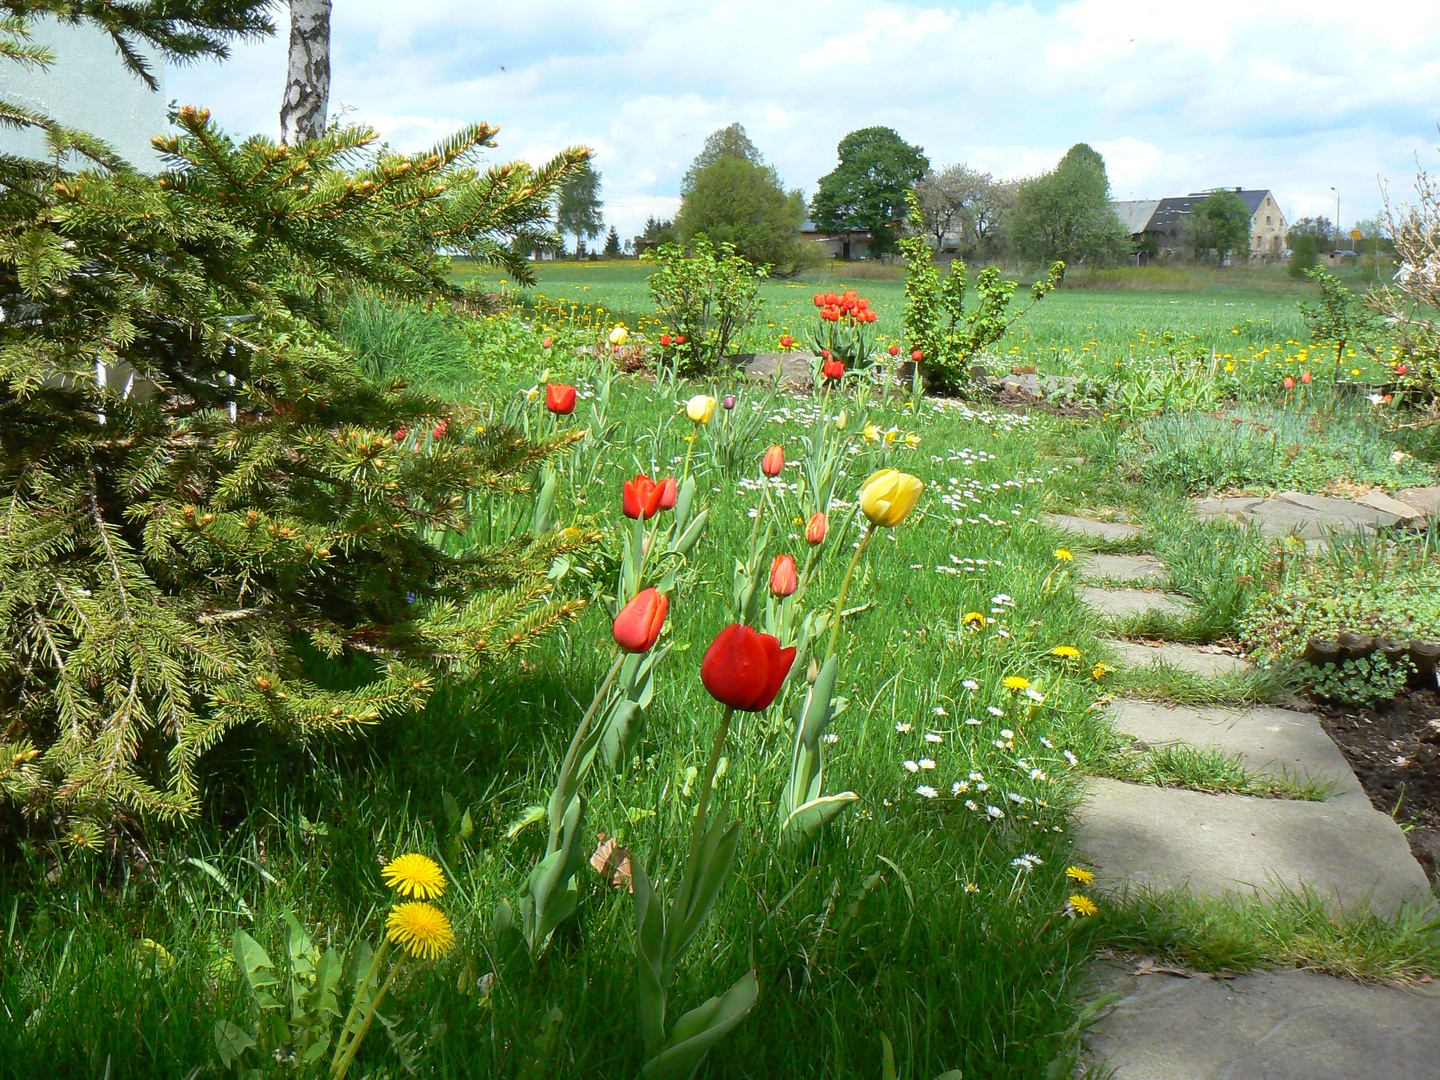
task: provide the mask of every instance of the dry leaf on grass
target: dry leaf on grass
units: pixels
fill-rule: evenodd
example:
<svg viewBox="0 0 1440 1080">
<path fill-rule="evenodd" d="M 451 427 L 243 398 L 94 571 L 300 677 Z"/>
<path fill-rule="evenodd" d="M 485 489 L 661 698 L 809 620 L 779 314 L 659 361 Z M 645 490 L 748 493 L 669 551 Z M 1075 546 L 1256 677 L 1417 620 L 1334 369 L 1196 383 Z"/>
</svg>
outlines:
<svg viewBox="0 0 1440 1080">
<path fill-rule="evenodd" d="M 591 866 L 596 870 L 609 886 L 616 888 L 626 887 L 630 892 L 634 892 L 629 848 L 617 846 L 613 839 L 607 839 L 602 832 L 598 838 L 599 842 L 589 861 Z"/>
</svg>

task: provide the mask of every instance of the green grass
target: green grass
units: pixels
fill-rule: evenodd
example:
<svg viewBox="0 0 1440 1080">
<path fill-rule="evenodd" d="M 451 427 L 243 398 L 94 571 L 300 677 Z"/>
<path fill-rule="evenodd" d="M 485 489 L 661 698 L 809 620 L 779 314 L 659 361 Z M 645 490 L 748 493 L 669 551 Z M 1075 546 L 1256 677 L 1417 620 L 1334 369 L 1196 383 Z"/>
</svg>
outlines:
<svg viewBox="0 0 1440 1080">
<path fill-rule="evenodd" d="M 1334 782 L 1307 777 L 1296 777 L 1258 773 L 1246 767 L 1239 754 L 1228 754 L 1214 747 L 1200 747 L 1181 743 L 1146 750 L 1140 753 L 1122 752 L 1096 770 L 1098 774 L 1125 781 L 1213 793 L 1308 801 L 1325 801 L 1334 794 Z"/>
</svg>

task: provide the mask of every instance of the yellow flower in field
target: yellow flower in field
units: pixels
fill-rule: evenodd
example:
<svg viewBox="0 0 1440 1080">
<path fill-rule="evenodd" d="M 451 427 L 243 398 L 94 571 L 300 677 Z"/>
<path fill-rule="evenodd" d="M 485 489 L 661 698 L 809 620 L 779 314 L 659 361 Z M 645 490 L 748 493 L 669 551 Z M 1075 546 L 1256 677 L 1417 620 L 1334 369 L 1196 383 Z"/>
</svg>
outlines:
<svg viewBox="0 0 1440 1080">
<path fill-rule="evenodd" d="M 842 409 L 835 418 L 835 425 L 836 429 L 842 431 L 846 429 L 848 422 L 848 411 Z"/>
<path fill-rule="evenodd" d="M 1061 645 L 1051 650 L 1052 655 L 1068 660 L 1077 659 L 1080 655 L 1079 650 L 1073 646 Z"/>
<path fill-rule="evenodd" d="M 1071 865 L 1065 871 L 1065 875 L 1068 879 L 1083 885 L 1089 885 L 1094 879 L 1094 874 L 1090 871 L 1075 865 Z"/>
<path fill-rule="evenodd" d="M 972 626 L 979 628 L 983 628 L 986 624 L 986 616 L 979 612 L 971 611 L 964 614 L 962 618 L 962 625 L 967 627 Z"/>
<path fill-rule="evenodd" d="M 1030 688 L 1032 684 L 1029 680 L 1023 677 L 1013 676 L 1006 676 L 1002 681 L 1002 685 L 1014 692 L 1019 692 Z"/>
<path fill-rule="evenodd" d="M 696 395 L 688 400 L 686 407 L 687 416 L 696 424 L 708 424 L 713 416 L 718 403 L 714 397 L 707 395 Z"/>
<path fill-rule="evenodd" d="M 872 474 L 861 487 L 859 494 L 860 508 L 874 526 L 892 527 L 902 522 L 914 507 L 923 489 L 923 482 L 916 477 L 893 469 L 884 469 Z"/>
<path fill-rule="evenodd" d="M 914 448 L 919 446 L 921 439 L 918 433 L 912 432 L 905 435 L 905 442 L 908 447 Z"/>
<path fill-rule="evenodd" d="M 1092 670 L 1092 677 L 1097 681 L 1102 679 L 1110 672 L 1111 668 L 1109 665 L 1102 662 L 1096 664 Z"/>
<path fill-rule="evenodd" d="M 1076 915 L 1083 917 L 1094 916 L 1098 911 L 1098 907 L 1092 900 L 1082 894 L 1074 894 L 1069 897 L 1069 906 Z"/>
<path fill-rule="evenodd" d="M 621 346 L 625 345 L 628 339 L 628 330 L 622 325 L 616 325 L 610 332 L 608 338 L 609 343 L 613 346 Z"/>
<path fill-rule="evenodd" d="M 1053 552 L 1053 556 L 1060 562 L 1070 562 L 1074 560 L 1074 554 L 1067 549 L 1063 548 L 1058 548 Z"/>
<path fill-rule="evenodd" d="M 876 424 L 870 423 L 865 426 L 863 430 L 863 435 L 866 440 L 878 442 L 881 437 L 881 431 Z"/>
<path fill-rule="evenodd" d="M 437 908 L 426 902 L 406 902 L 393 908 L 386 919 L 386 934 L 390 941 L 405 948 L 414 957 L 420 959 L 437 959 L 448 954 L 454 947 L 455 937 L 448 918 Z"/>
<path fill-rule="evenodd" d="M 442 896 L 446 886 L 445 876 L 440 866 L 427 856 L 415 853 L 408 853 L 396 857 L 382 868 L 382 879 L 403 896 L 430 899 Z"/>
<path fill-rule="evenodd" d="M 900 434 L 898 428 L 892 428 L 884 433 L 884 444 L 888 446 L 893 444 L 898 438 Z"/>
</svg>

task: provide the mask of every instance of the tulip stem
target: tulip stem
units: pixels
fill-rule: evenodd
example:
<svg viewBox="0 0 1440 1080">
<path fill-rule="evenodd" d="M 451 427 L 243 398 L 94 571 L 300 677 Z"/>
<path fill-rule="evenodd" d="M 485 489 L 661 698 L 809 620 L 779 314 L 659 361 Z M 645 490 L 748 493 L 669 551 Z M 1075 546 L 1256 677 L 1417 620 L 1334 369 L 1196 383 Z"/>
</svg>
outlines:
<svg viewBox="0 0 1440 1080">
<path fill-rule="evenodd" d="M 681 480 L 688 478 L 690 465 L 695 441 L 698 436 L 698 424 L 693 429 L 687 445 L 687 452 L 682 473 Z"/>
<path fill-rule="evenodd" d="M 876 527 L 872 522 L 857 546 L 843 578 L 837 595 L 835 613 L 826 655 L 827 659 L 837 652 L 844 606 L 853 574 L 858 563 L 865 551 Z"/>
<path fill-rule="evenodd" d="M 618 674 L 626 656 L 625 652 L 619 652 L 575 731 L 562 764 L 548 810 L 549 818 L 549 837 L 547 847 L 547 855 L 559 849 L 562 834 L 565 809 L 578 786 L 578 779 L 575 774 L 581 747 L 585 740 L 592 722 Z"/>
<path fill-rule="evenodd" d="M 713 782 L 723 748 L 735 710 L 734 706 L 727 706 L 723 714 L 701 782 L 692 832 L 686 871 L 681 888 L 683 894 L 688 884 L 692 889 L 698 878 L 701 853 L 706 833 L 706 821 Z M 675 910 L 682 911 L 689 907 L 689 895 L 677 897 Z"/>
</svg>

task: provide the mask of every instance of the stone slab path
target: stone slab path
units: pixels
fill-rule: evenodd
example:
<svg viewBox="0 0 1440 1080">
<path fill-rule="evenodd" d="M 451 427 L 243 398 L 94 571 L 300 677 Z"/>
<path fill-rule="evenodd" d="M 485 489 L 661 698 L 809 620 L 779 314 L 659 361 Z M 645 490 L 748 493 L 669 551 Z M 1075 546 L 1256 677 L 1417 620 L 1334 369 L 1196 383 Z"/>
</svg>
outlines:
<svg viewBox="0 0 1440 1080">
<path fill-rule="evenodd" d="M 1093 993 L 1121 995 L 1110 1013 L 1086 1040 L 1096 1058 L 1114 1068 L 1116 1080 L 1424 1080 L 1440 1076 L 1440 983 L 1404 988 L 1365 985 L 1298 970 L 1253 973 L 1229 979 L 1186 978 L 1162 973 L 1136 975 L 1113 964 L 1098 964 L 1091 975 Z"/>
<path fill-rule="evenodd" d="M 1265 536 L 1274 537 L 1296 534 L 1308 540 L 1323 540 L 1328 532 L 1370 531 L 1399 524 L 1399 516 L 1352 501 L 1289 491 L 1270 498 L 1252 497 L 1227 497 L 1196 500 L 1193 505 L 1196 513 L 1202 520 L 1227 519 L 1241 523 L 1258 525 Z"/>
<path fill-rule="evenodd" d="M 1122 699 L 1110 707 L 1115 729 L 1153 747 L 1181 743 L 1236 754 L 1253 773 L 1329 782 L 1333 797 L 1318 802 L 1226 795 L 1093 778 L 1076 817 L 1077 855 L 1096 870 L 1095 888 L 1118 896 L 1129 889 L 1187 887 L 1200 894 L 1264 897 L 1306 888 L 1340 908 L 1365 908 L 1388 919 L 1407 906 L 1436 913 L 1440 908 L 1397 823 L 1373 808 L 1345 759 L 1311 714 L 1264 706 L 1240 710 L 1170 707 Z M 1440 1076 L 1440 985 L 1416 988 L 1372 987 L 1304 971 L 1260 972 L 1228 979 L 1137 972 L 1099 961 L 1090 972 L 1094 994 L 1117 994 L 1118 1002 L 1085 1036 L 1092 1056 L 1118 1080 L 1358 1080 L 1370 1077 L 1434 1080 Z M 1287 492 L 1273 499 L 1201 500 L 1197 513 L 1256 523 L 1270 536 L 1297 534 L 1313 542 L 1334 531 L 1388 527 L 1400 517 L 1350 502 Z M 1107 641 L 1128 667 L 1159 661 L 1208 677 L 1244 671 L 1244 661 L 1172 643 L 1151 646 Z M 1157 591 L 1086 586 L 1079 596 L 1107 617 L 1152 609 L 1186 614 L 1186 599 Z M 1115 563 L 1116 556 L 1086 556 L 1078 563 L 1085 578 L 1162 585 L 1168 580 L 1161 562 Z M 1108 541 L 1139 535 L 1135 527 L 1047 514 L 1055 528 Z"/>
<path fill-rule="evenodd" d="M 1104 643 L 1114 650 L 1125 666 L 1166 665 L 1188 672 L 1209 677 L 1239 674 L 1251 670 L 1252 665 L 1243 659 L 1226 653 L 1213 653 L 1179 643 L 1167 642 L 1151 645 L 1106 639 Z"/>
</svg>

